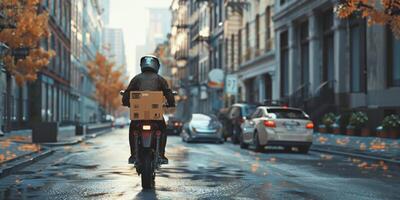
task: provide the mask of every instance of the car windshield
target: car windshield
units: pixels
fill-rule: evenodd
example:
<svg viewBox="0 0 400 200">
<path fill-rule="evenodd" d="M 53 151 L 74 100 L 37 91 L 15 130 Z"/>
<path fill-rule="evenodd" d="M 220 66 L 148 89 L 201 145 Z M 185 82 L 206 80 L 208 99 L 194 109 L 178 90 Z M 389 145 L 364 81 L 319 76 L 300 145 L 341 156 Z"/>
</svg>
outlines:
<svg viewBox="0 0 400 200">
<path fill-rule="evenodd" d="M 276 115 L 276 118 L 291 119 L 308 119 L 308 117 L 303 112 L 299 110 L 289 109 L 283 109 L 276 108 L 272 109 L 267 109 L 268 114 L 269 113 L 272 113 Z"/>
<path fill-rule="evenodd" d="M 257 106 L 251 105 L 247 106 L 244 106 L 242 109 L 242 116 L 247 116 L 251 114 L 256 110 Z"/>
</svg>

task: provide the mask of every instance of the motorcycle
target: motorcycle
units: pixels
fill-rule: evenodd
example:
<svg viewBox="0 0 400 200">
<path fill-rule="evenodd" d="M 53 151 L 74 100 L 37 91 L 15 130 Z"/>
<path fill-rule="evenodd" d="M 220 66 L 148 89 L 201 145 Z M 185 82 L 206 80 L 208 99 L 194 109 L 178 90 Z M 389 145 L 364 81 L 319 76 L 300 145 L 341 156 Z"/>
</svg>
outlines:
<svg viewBox="0 0 400 200">
<path fill-rule="evenodd" d="M 145 121 L 138 121 L 134 129 L 133 133 L 129 134 L 134 134 L 135 148 L 136 146 L 135 156 L 136 160 L 135 167 L 138 175 L 141 175 L 141 183 L 143 189 L 147 189 L 154 188 L 155 184 L 155 180 L 156 170 L 159 170 L 161 166 L 160 149 L 160 145 L 162 133 L 156 121 L 147 120 Z M 124 91 L 120 91 L 121 97 L 124 93 Z M 176 96 L 176 91 L 172 93 Z"/>
</svg>

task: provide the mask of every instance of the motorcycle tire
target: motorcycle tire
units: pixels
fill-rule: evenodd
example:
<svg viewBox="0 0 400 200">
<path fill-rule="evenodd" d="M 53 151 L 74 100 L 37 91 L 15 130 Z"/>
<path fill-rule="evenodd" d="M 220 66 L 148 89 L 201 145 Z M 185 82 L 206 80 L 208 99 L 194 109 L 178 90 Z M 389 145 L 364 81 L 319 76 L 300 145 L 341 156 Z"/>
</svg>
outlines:
<svg viewBox="0 0 400 200">
<path fill-rule="evenodd" d="M 150 189 L 154 187 L 155 183 L 155 174 L 153 164 L 153 157 L 151 152 L 146 152 L 142 160 L 142 171 L 141 176 L 142 188 L 145 189 Z"/>
</svg>

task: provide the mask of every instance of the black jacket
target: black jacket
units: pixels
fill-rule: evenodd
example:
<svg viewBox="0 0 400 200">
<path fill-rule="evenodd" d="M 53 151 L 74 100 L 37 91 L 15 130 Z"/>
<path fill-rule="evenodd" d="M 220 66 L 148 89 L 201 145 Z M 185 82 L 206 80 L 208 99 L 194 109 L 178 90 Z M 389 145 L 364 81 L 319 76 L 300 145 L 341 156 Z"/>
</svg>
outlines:
<svg viewBox="0 0 400 200">
<path fill-rule="evenodd" d="M 161 76 L 156 73 L 150 71 L 146 71 L 142 73 L 137 75 L 131 80 L 129 85 L 122 97 L 122 102 L 124 106 L 130 106 L 129 99 L 129 95 L 131 91 L 162 91 L 167 100 L 168 105 L 166 106 L 171 107 L 175 107 L 175 100 L 173 95 L 171 89 L 169 89 L 167 81 Z"/>
</svg>

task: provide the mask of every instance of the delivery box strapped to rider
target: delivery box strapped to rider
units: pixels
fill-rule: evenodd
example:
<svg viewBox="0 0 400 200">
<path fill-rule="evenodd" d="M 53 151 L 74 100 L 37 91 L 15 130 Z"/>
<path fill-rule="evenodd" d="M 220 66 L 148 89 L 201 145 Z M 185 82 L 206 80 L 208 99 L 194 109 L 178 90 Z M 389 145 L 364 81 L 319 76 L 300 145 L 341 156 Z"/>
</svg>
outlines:
<svg viewBox="0 0 400 200">
<path fill-rule="evenodd" d="M 130 81 L 129 85 L 125 91 L 123 95 L 122 100 L 123 106 L 127 106 L 130 107 L 130 101 L 131 97 L 130 94 L 132 91 L 162 91 L 163 94 L 167 101 L 167 107 L 175 107 L 175 100 L 172 91 L 169 87 L 167 82 L 162 76 L 158 75 L 158 72 L 160 67 L 160 63 L 157 57 L 149 55 L 142 57 L 140 61 L 141 73 L 137 75 Z M 157 123 L 160 130 L 162 134 L 160 148 L 160 156 L 162 160 L 162 163 L 168 163 L 168 160 L 165 156 L 165 148 L 167 140 L 165 131 L 166 127 L 163 117 L 157 122 Z M 135 163 L 135 146 L 134 137 L 133 133 L 135 129 L 140 124 L 136 121 L 132 120 L 130 124 L 129 136 L 129 140 L 131 155 L 128 161 L 130 163 Z"/>
</svg>

